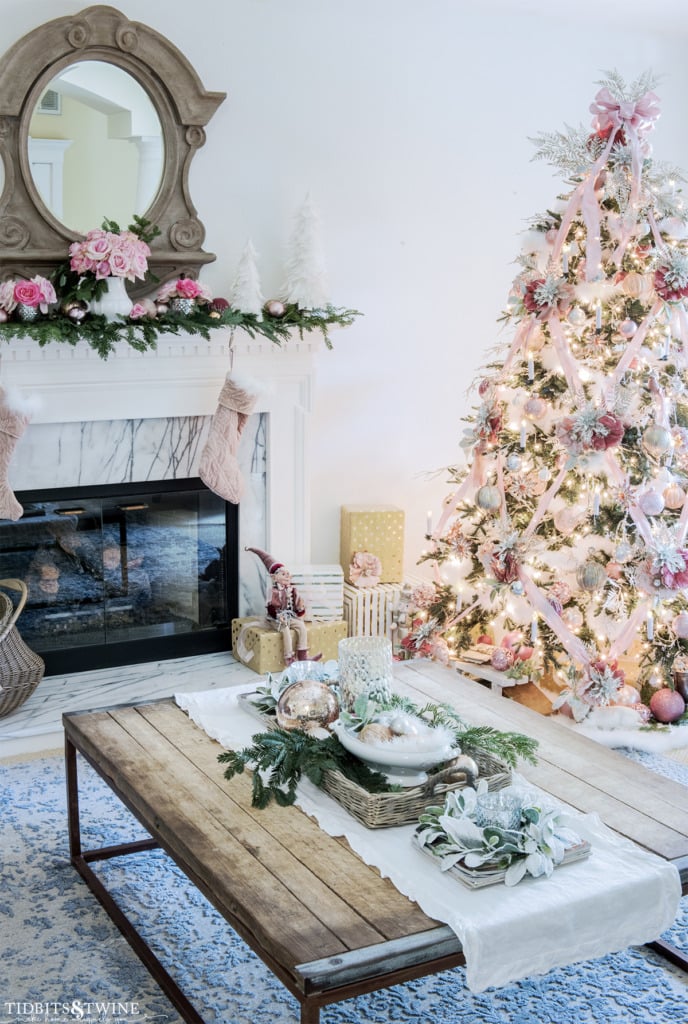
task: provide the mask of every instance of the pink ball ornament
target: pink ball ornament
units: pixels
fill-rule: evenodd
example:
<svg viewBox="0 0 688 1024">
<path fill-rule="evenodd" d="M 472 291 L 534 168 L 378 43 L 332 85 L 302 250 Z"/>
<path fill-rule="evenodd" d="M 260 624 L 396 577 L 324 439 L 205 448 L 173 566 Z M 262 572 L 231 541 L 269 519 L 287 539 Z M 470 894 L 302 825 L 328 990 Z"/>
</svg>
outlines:
<svg viewBox="0 0 688 1024">
<path fill-rule="evenodd" d="M 539 420 L 544 416 L 547 410 L 547 403 L 544 399 L 537 397 L 530 397 L 524 405 L 524 412 L 527 417 L 532 420 Z"/>
<path fill-rule="evenodd" d="M 624 337 L 630 338 L 636 333 L 638 325 L 633 320 L 627 319 L 620 324 L 619 331 Z"/>
<path fill-rule="evenodd" d="M 688 612 L 682 611 L 676 615 L 672 622 L 672 629 L 677 638 L 684 639 L 688 638 Z"/>
<path fill-rule="evenodd" d="M 533 646 L 528 646 L 524 645 L 519 648 L 516 654 L 517 659 L 523 661 L 529 660 L 533 656 L 534 650 Z"/>
<path fill-rule="evenodd" d="M 508 669 L 513 665 L 514 659 L 513 651 L 507 648 L 499 647 L 492 653 L 491 660 L 491 666 L 499 671 L 504 671 Z"/>
<path fill-rule="evenodd" d="M 664 724 L 667 724 L 675 721 L 682 716 L 686 709 L 686 703 L 678 692 L 667 687 L 662 687 L 652 695 L 649 706 L 652 713 L 656 720 Z"/>
<path fill-rule="evenodd" d="M 5 323 L 7 322 L 9 318 L 8 314 L 4 309 L 0 309 L 0 323 Z"/>
<path fill-rule="evenodd" d="M 621 577 L 623 571 L 621 565 L 615 562 L 611 561 L 606 564 L 606 571 L 607 575 L 610 579 L 619 580 Z"/>
</svg>

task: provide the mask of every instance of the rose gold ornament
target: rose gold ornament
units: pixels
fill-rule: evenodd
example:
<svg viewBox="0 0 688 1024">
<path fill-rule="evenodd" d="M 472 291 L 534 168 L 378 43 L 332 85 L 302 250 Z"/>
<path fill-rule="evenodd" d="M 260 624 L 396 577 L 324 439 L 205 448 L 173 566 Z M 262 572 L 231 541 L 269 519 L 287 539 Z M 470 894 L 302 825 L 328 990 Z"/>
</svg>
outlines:
<svg viewBox="0 0 688 1024">
<path fill-rule="evenodd" d="M 286 730 L 305 730 L 316 727 L 326 727 L 338 717 L 339 707 L 337 699 L 331 688 L 321 681 L 305 679 L 288 685 L 279 697 L 276 709 L 276 717 L 279 726 Z"/>
<path fill-rule="evenodd" d="M 264 305 L 264 310 L 271 318 L 278 319 L 284 316 L 286 312 L 286 304 L 280 300 L 274 299 L 269 299 Z"/>
<path fill-rule="evenodd" d="M 621 565 L 615 562 L 611 561 L 606 564 L 606 571 L 607 575 L 610 579 L 619 580 L 621 577 L 623 571 Z"/>
<path fill-rule="evenodd" d="M 686 495 L 684 490 L 676 483 L 668 485 L 663 492 L 663 497 L 667 508 L 672 509 L 677 509 L 683 506 Z"/>
<path fill-rule="evenodd" d="M 372 745 L 378 745 L 382 743 L 389 743 L 394 737 L 393 731 L 387 726 L 381 723 L 375 722 L 367 724 L 362 730 L 359 737 L 362 742 Z"/>
<path fill-rule="evenodd" d="M 169 311 L 169 307 L 167 303 L 160 302 L 156 304 L 156 310 L 157 314 L 161 316 L 165 315 Z"/>
<path fill-rule="evenodd" d="M 639 694 L 637 689 L 633 686 L 629 684 L 623 684 L 616 693 L 614 697 L 613 703 L 617 705 L 628 706 L 632 706 L 639 702 Z"/>
<path fill-rule="evenodd" d="M 672 621 L 672 629 L 677 638 L 684 639 L 688 638 L 688 611 L 680 611 Z"/>
<path fill-rule="evenodd" d="M 629 272 L 620 283 L 622 291 L 626 294 L 645 303 L 649 301 L 654 295 L 654 277 L 651 273 L 646 275 L 635 272 Z"/>
<path fill-rule="evenodd" d="M 0 309 L 0 323 L 5 323 L 7 322 L 9 318 L 8 314 L 4 309 Z"/>
</svg>

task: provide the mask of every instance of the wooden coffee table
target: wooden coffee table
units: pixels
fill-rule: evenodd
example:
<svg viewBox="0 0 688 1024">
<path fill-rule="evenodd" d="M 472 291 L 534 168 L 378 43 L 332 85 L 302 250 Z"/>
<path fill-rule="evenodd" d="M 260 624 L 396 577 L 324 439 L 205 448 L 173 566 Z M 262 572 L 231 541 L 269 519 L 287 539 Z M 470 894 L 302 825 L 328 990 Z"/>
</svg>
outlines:
<svg viewBox="0 0 688 1024">
<path fill-rule="evenodd" d="M 317 1024 L 324 1005 L 466 963 L 453 930 L 431 919 L 357 856 L 344 840 L 331 838 L 297 807 L 252 809 L 250 777 L 246 774 L 226 783 L 216 757 L 221 750 L 170 699 L 157 703 L 64 714 L 71 861 L 185 1020 L 200 1024 L 203 1020 L 93 871 L 92 862 L 160 846 L 301 1003 L 300 1024 Z M 523 774 L 544 789 L 581 810 L 595 812 L 615 830 L 677 865 L 685 893 L 688 889 L 688 816 L 684 787 L 661 778 L 638 765 L 442 667 L 419 661 L 398 666 L 398 689 L 417 700 L 450 701 L 469 720 L 532 734 L 541 743 L 538 767 L 524 767 Z M 83 756 L 142 824 L 152 838 L 84 852 L 81 845 L 76 752 Z M 688 970 L 688 958 L 662 942 L 653 946 Z"/>
</svg>

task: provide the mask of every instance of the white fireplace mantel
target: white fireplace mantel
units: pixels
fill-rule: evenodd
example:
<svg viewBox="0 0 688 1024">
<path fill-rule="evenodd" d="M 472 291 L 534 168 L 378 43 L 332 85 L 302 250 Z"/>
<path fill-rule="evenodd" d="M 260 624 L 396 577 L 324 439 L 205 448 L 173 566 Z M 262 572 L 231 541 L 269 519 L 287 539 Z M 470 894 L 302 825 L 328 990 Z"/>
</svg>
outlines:
<svg viewBox="0 0 688 1024">
<path fill-rule="evenodd" d="M 53 342 L 43 348 L 29 338 L 0 343 L 0 383 L 5 389 L 17 388 L 36 405 L 27 433 L 49 424 L 92 424 L 101 421 L 128 421 L 213 416 L 221 388 L 228 373 L 258 395 L 255 411 L 268 413 L 266 538 L 268 550 L 279 552 L 280 559 L 302 563 L 310 561 L 310 486 L 308 456 L 308 428 L 314 373 L 314 355 L 322 345 L 319 335 L 295 337 L 279 346 L 265 339 L 253 339 L 241 331 L 213 330 L 210 341 L 194 336 L 163 335 L 154 350 L 138 352 L 123 341 L 105 361 L 84 341 L 75 346 Z M 12 467 L 11 480 L 15 490 L 45 487 L 33 474 L 27 457 Z M 250 531 L 241 530 L 251 543 Z"/>
</svg>

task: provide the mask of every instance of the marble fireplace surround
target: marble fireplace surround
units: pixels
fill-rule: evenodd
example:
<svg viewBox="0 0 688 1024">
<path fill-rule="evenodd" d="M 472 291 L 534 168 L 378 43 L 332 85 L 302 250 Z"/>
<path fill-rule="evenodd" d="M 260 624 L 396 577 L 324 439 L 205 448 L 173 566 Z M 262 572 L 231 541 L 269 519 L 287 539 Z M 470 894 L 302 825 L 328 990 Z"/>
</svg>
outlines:
<svg viewBox="0 0 688 1024">
<path fill-rule="evenodd" d="M 194 336 L 161 336 L 155 350 L 139 353 L 123 342 L 107 360 L 102 360 L 84 341 L 73 346 L 56 342 L 41 348 L 31 339 L 14 340 L 0 345 L 0 382 L 4 388 L 17 388 L 37 405 L 29 426 L 16 447 L 8 478 L 14 491 L 196 477 L 198 462 L 225 377 L 231 371 L 233 378 L 258 393 L 257 405 L 242 435 L 238 458 L 245 478 L 245 493 L 240 506 L 240 613 L 255 612 L 261 607 L 265 572 L 254 555 L 243 551 L 245 545 L 261 547 L 289 565 L 310 561 L 310 486 L 308 456 L 308 428 L 313 382 L 314 356 L 322 344 L 319 337 L 294 338 L 282 345 L 219 328 L 208 341 Z"/>
</svg>

